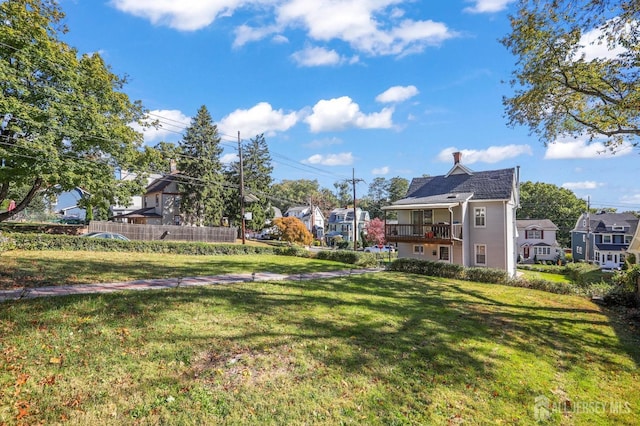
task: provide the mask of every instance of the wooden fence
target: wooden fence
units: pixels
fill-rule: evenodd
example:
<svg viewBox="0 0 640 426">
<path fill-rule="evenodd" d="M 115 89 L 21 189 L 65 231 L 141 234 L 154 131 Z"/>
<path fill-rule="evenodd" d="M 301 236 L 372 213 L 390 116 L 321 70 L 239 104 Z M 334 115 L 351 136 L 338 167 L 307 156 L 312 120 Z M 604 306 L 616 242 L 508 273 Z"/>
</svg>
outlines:
<svg viewBox="0 0 640 426">
<path fill-rule="evenodd" d="M 128 224 L 112 222 L 98 221 L 91 221 L 89 225 L 89 232 L 110 232 L 122 234 L 132 240 L 143 240 L 148 241 L 153 240 L 176 241 L 224 242 L 229 243 L 234 243 L 238 234 L 238 228 L 234 227 L 198 227 L 166 225 L 154 225 Z"/>
</svg>

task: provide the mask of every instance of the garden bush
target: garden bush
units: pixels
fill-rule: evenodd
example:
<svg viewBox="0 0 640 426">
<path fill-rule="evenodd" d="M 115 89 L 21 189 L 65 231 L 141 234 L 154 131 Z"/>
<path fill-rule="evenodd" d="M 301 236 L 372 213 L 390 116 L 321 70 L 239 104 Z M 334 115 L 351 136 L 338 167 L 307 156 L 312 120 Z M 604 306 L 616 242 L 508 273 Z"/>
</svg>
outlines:
<svg viewBox="0 0 640 426">
<path fill-rule="evenodd" d="M 374 267 L 378 265 L 378 260 L 375 255 L 368 253 L 344 250 L 324 250 L 319 252 L 315 255 L 317 259 L 334 261 L 348 264 L 352 264 L 361 267 Z"/>
<path fill-rule="evenodd" d="M 503 284 L 507 284 L 510 278 L 506 271 L 498 269 L 488 268 L 471 267 L 464 270 L 464 279 L 469 281 L 490 283 Z"/>
</svg>

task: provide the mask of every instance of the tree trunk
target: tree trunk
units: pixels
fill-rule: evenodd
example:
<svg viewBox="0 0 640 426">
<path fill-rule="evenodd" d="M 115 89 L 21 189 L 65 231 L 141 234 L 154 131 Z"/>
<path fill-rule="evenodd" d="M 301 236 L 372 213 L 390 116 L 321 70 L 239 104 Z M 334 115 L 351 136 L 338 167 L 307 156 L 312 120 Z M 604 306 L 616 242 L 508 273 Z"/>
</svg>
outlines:
<svg viewBox="0 0 640 426">
<path fill-rule="evenodd" d="M 13 210 L 0 213 L 0 222 L 5 221 L 9 219 L 18 213 L 26 208 L 41 188 L 43 182 L 41 178 L 37 178 L 27 194 L 16 206 Z M 4 184 L 3 185 L 2 189 L 5 189 L 5 185 L 8 193 L 8 184 Z"/>
</svg>

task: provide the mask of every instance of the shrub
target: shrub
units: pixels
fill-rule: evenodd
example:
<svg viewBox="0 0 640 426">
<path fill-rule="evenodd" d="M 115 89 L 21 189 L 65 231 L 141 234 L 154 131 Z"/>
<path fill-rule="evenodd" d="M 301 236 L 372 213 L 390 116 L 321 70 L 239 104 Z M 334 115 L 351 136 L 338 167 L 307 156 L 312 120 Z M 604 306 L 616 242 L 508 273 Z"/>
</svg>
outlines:
<svg viewBox="0 0 640 426">
<path fill-rule="evenodd" d="M 316 256 L 317 259 L 334 261 L 354 265 L 361 267 L 373 267 L 378 265 L 378 260 L 375 255 L 368 253 L 343 250 L 325 250 L 317 252 Z"/>
<path fill-rule="evenodd" d="M 445 278 L 462 279 L 464 278 L 464 267 L 459 265 L 439 262 L 427 261 L 418 259 L 406 258 L 401 258 L 392 262 L 388 270 L 403 272 L 413 273 Z"/>
<path fill-rule="evenodd" d="M 464 279 L 469 281 L 490 283 L 503 284 L 507 284 L 510 278 L 506 271 L 498 269 L 488 268 L 471 267 L 464 270 Z"/>
</svg>

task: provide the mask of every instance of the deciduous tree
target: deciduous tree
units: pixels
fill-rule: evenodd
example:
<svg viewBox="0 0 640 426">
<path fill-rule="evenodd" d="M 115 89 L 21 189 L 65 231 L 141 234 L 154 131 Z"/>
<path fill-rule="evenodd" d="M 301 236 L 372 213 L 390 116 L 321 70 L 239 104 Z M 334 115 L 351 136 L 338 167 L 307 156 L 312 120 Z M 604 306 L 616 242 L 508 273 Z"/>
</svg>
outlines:
<svg viewBox="0 0 640 426">
<path fill-rule="evenodd" d="M 145 167 L 142 158 L 142 135 L 131 128 L 128 123 L 141 121 L 145 115 L 140 103 L 130 101 L 127 95 L 121 91 L 127 80 L 112 73 L 99 54 L 81 54 L 60 40 L 60 35 L 67 31 L 63 22 L 64 14 L 55 0 L 14 0 L 0 2 L 0 159 L 4 165 L 0 169 L 0 201 L 20 193 L 13 188 L 28 188 L 16 202 L 16 208 L 9 212 L 0 212 L 0 221 L 8 219 L 25 208 L 36 196 L 44 191 L 54 194 L 81 187 L 92 196 L 82 200 L 90 214 L 95 207 L 105 210 L 112 204 L 126 204 L 134 191 L 139 193 L 142 189 L 142 174 L 136 184 L 119 185 L 115 179 L 115 170 L 119 168 L 139 172 Z"/>
<path fill-rule="evenodd" d="M 283 240 L 294 244 L 309 245 L 313 241 L 313 237 L 301 220 L 295 217 L 274 218 L 273 224 L 278 229 L 277 235 Z"/>
<path fill-rule="evenodd" d="M 640 132 L 640 3 L 636 0 L 593 0 L 578 2 L 571 0 L 540 1 L 536 0 L 520 0 L 517 14 L 511 17 L 512 32 L 501 41 L 517 59 L 517 66 L 511 84 L 515 91 L 514 95 L 503 99 L 511 125 L 526 125 L 547 144 L 563 136 L 603 138 L 610 148 L 614 150 L 622 144 L 629 143 L 637 146 Z"/>
<path fill-rule="evenodd" d="M 552 184 L 537 182 L 535 183 L 528 181 L 521 184 L 520 189 L 520 203 L 521 207 L 517 212 L 517 219 L 549 219 L 560 229 L 557 233 L 557 240 L 560 245 L 564 247 L 570 247 L 570 232 L 574 227 L 578 219 L 582 213 L 586 212 L 587 205 L 585 200 L 580 199 L 570 190 Z"/>
</svg>

